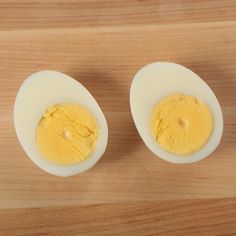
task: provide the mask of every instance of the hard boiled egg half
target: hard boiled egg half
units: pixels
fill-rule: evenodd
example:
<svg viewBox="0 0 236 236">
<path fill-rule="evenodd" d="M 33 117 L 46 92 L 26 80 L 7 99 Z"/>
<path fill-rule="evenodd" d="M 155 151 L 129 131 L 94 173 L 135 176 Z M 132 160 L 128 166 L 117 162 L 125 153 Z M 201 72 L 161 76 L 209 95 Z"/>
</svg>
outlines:
<svg viewBox="0 0 236 236">
<path fill-rule="evenodd" d="M 107 145 L 108 135 L 108 129 L 105 117 L 101 109 L 95 99 L 83 85 L 74 79 L 67 75 L 56 71 L 40 71 L 29 76 L 23 83 L 20 88 L 16 97 L 14 108 L 14 122 L 17 135 L 20 142 L 24 150 L 30 159 L 39 167 L 45 171 L 54 175 L 61 176 L 69 176 L 78 174 L 91 168 L 101 157 L 105 151 Z"/>
<path fill-rule="evenodd" d="M 156 62 L 143 67 L 135 76 L 132 82 L 130 92 L 130 101 L 131 111 L 135 124 L 140 135 L 146 145 L 154 154 L 167 161 L 174 163 L 190 163 L 198 161 L 206 157 L 216 149 L 220 142 L 223 131 L 223 117 L 220 105 L 215 95 L 208 85 L 196 74 L 188 68 L 178 64 L 167 62 Z"/>
</svg>

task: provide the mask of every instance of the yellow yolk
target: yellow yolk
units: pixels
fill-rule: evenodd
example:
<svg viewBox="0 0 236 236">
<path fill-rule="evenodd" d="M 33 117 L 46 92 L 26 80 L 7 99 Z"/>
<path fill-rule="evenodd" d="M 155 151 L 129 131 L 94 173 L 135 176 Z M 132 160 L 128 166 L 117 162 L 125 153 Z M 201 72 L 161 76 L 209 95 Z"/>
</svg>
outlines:
<svg viewBox="0 0 236 236">
<path fill-rule="evenodd" d="M 208 140 L 211 134 L 213 127 L 213 122 L 212 115 L 208 107 L 203 103 L 197 100 L 195 97 L 187 95 L 179 94 L 174 94 L 167 97 L 160 101 L 154 109 L 152 116 L 151 126 L 152 132 L 157 143 L 165 150 L 175 154 L 184 155 L 190 154 L 199 150 Z"/>
<path fill-rule="evenodd" d="M 37 127 L 36 141 L 39 149 L 44 158 L 54 163 L 59 164 L 63 164 L 67 165 L 74 164 L 78 163 L 88 158 L 93 152 L 96 146 L 98 138 L 98 126 L 95 118 L 88 110 L 83 107 L 79 105 L 73 104 L 61 104 L 49 107 L 47 111 L 43 115 Z"/>
</svg>

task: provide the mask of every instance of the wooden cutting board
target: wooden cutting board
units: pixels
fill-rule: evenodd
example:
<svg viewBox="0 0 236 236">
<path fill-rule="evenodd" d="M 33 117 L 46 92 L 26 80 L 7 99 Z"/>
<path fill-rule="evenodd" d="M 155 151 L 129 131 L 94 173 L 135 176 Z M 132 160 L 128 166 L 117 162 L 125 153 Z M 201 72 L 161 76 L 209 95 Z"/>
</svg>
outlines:
<svg viewBox="0 0 236 236">
<path fill-rule="evenodd" d="M 60 0 L 38 1 L 28 0 L 16 1 L 0 1 L 0 235 L 120 235 L 236 235 L 236 56 L 236 0 L 220 1 L 170 1 L 90 1 Z M 77 79 L 87 87 L 100 104 L 107 118 L 109 127 L 109 144 L 105 154 L 96 166 L 87 172 L 77 176 L 65 178 L 56 177 L 43 172 L 29 160 L 19 144 L 13 127 L 13 106 L 15 97 L 19 87 L 26 77 L 32 73 L 44 69 L 49 69 L 61 71 Z M 185 65 L 200 75 L 216 94 L 222 107 L 224 118 L 224 132 L 222 142 L 215 152 L 206 159 L 192 165 L 176 165 L 165 162 L 152 154 L 145 146 L 138 135 L 131 117 L 129 106 L 129 88 L 134 74 L 144 65 L 155 61 L 172 61 Z"/>
</svg>

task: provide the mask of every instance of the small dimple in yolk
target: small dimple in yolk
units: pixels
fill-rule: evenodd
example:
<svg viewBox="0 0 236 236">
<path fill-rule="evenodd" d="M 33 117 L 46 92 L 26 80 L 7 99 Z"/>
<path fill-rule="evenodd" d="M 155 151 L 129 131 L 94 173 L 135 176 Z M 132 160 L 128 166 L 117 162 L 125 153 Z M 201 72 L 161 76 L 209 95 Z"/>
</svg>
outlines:
<svg viewBox="0 0 236 236">
<path fill-rule="evenodd" d="M 178 122 L 181 128 L 186 129 L 187 127 L 187 121 L 183 120 L 184 119 L 179 118 Z"/>
<path fill-rule="evenodd" d="M 158 103 L 154 109 L 152 114 L 151 127 L 152 133 L 157 143 L 165 150 L 175 154 L 184 155 L 190 154 L 199 150 L 205 145 L 209 138 L 211 134 L 213 127 L 213 122 L 212 115 L 208 107 L 202 102 L 198 100 L 192 96 L 180 94 L 174 94 L 165 98 Z"/>
<path fill-rule="evenodd" d="M 64 134 L 64 138 L 68 140 L 72 138 L 72 135 L 70 131 L 65 131 Z"/>
<path fill-rule="evenodd" d="M 44 158 L 51 162 L 58 164 L 66 165 L 75 164 L 85 160 L 92 154 L 95 149 L 97 143 L 98 137 L 98 127 L 96 119 L 94 117 L 88 110 L 81 106 L 76 104 L 61 104 L 49 107 L 42 117 L 37 127 L 36 134 L 36 140 L 37 146 L 40 152 Z"/>
</svg>

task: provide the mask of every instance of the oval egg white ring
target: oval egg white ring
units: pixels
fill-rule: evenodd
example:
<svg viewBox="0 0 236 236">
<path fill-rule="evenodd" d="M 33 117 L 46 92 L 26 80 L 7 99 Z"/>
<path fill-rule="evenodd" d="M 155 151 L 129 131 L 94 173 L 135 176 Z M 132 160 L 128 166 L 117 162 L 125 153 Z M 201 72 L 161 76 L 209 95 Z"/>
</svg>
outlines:
<svg viewBox="0 0 236 236">
<path fill-rule="evenodd" d="M 106 119 L 101 109 L 94 98 L 82 84 L 65 74 L 54 71 L 40 71 L 29 76 L 23 83 L 20 88 L 15 101 L 14 110 L 14 122 L 17 135 L 20 142 L 24 150 L 32 161 L 39 167 L 48 173 L 59 176 L 71 176 L 86 171 L 96 164 L 105 151 L 108 139 L 108 129 Z M 98 142 L 97 143 L 96 148 L 90 157 L 86 160 L 76 164 L 70 165 L 61 165 L 52 163 L 48 161 L 39 153 L 36 142 L 36 132 L 37 126 L 44 113 L 49 107 L 61 103 L 72 103 L 81 105 L 88 109 L 96 118 L 99 128 Z"/>
<path fill-rule="evenodd" d="M 223 117 L 220 105 L 215 95 L 208 85 L 196 74 L 184 66 L 178 64 L 167 62 L 156 62 L 143 67 L 135 76 L 132 82 L 130 90 L 130 100 L 131 112 L 137 129 L 142 139 L 146 145 L 154 154 L 167 161 L 174 163 L 191 163 L 203 159 L 213 152 L 219 144 L 223 133 Z M 213 128 L 212 133 L 207 143 L 197 152 L 187 155 L 180 156 L 166 151 L 159 146 L 152 135 L 150 121 L 151 123 L 151 115 L 156 104 L 165 97 L 174 93 L 181 93 L 193 96 L 207 105 L 211 111 L 213 119 Z"/>
</svg>

